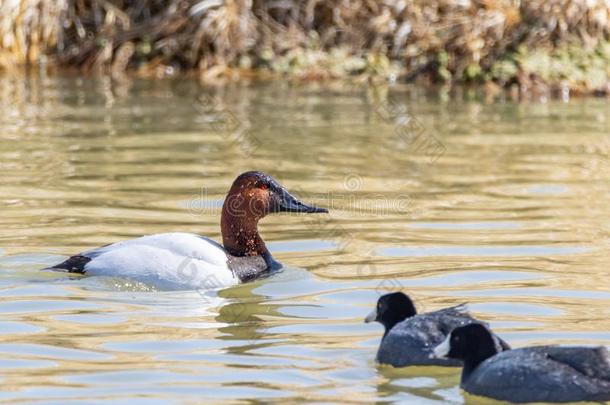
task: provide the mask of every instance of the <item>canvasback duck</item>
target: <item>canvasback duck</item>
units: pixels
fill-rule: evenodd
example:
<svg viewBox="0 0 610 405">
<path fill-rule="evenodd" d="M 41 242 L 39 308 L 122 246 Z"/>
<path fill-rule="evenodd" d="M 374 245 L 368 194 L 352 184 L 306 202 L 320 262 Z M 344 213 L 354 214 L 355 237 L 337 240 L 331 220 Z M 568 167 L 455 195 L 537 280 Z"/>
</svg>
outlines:
<svg viewBox="0 0 610 405">
<path fill-rule="evenodd" d="M 78 254 L 48 269 L 59 270 L 96 276 L 122 277 L 142 282 L 161 289 L 209 289 L 229 286 L 254 279 L 281 267 L 280 263 L 275 261 L 258 232 L 257 223 L 268 214 L 282 212 L 313 213 L 328 213 L 326 209 L 304 204 L 292 195 L 273 178 L 261 172 L 251 171 L 239 175 L 233 183 L 223 204 L 221 216 L 221 229 L 223 245 L 200 235 L 188 233 L 166 233 L 150 235 L 115 243 Z"/>
<path fill-rule="evenodd" d="M 458 360 L 431 357 L 432 349 L 446 338 L 453 328 L 472 323 L 484 323 L 469 315 L 465 305 L 461 305 L 442 309 L 432 312 L 418 314 L 410 297 L 400 291 L 381 296 L 378 300 L 376 308 L 365 318 L 365 322 L 380 322 L 384 327 L 384 333 L 376 357 L 378 363 L 391 365 L 395 367 L 402 367 L 418 365 L 460 366 L 462 363 Z M 493 338 L 498 351 L 508 350 L 510 345 L 495 335 Z"/>
<path fill-rule="evenodd" d="M 461 360 L 464 364 L 461 377 L 460 386 L 469 393 L 515 403 L 541 402 L 550 403 L 589 401 L 601 402 L 610 401 L 610 354 L 604 346 L 588 347 L 534 346 L 499 352 L 494 342 L 493 333 L 482 324 L 470 324 L 453 329 L 446 339 L 433 350 L 435 357 Z"/>
</svg>

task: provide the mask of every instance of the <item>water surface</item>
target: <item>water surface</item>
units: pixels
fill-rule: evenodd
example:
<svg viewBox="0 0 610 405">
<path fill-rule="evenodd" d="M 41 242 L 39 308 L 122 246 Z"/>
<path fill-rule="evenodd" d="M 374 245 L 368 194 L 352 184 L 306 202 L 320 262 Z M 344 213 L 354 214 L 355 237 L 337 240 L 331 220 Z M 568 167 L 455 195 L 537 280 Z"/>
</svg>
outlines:
<svg viewBox="0 0 610 405">
<path fill-rule="evenodd" d="M 459 370 L 438 368 L 394 369 L 375 365 L 374 358 L 382 327 L 362 322 L 380 294 L 399 289 L 409 292 L 423 311 L 469 301 L 474 314 L 488 321 L 514 346 L 553 343 L 610 345 L 610 287 L 607 264 L 610 209 L 610 106 L 606 100 L 588 99 L 546 103 L 487 100 L 474 94 L 439 97 L 411 88 L 269 84 L 205 88 L 190 80 L 115 82 L 105 79 L 37 78 L 0 79 L 0 402 L 112 403 L 223 402 L 342 402 L 461 403 L 475 400 L 457 389 Z M 119 279 L 90 278 L 38 271 L 78 251 L 149 233 L 175 231 L 197 232 L 219 240 L 219 214 L 225 192 L 236 174 L 253 168 L 270 173 L 302 199 L 331 209 L 329 216 L 280 215 L 266 218 L 259 227 L 270 249 L 287 268 L 273 277 L 222 291 L 155 291 L 148 286 Z"/>
</svg>

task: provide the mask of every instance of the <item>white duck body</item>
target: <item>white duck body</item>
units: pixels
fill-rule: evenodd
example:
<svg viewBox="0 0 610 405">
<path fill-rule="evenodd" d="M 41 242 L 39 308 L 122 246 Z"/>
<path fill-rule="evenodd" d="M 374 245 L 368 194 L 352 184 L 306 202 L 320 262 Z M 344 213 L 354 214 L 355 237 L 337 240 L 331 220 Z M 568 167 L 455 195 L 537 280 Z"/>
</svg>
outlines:
<svg viewBox="0 0 610 405">
<path fill-rule="evenodd" d="M 236 285 L 241 281 L 229 267 L 227 253 L 223 247 L 213 240 L 195 234 L 185 233 L 161 233 L 120 242 L 84 252 L 79 255 L 90 259 L 83 268 L 85 274 L 95 276 L 120 277 L 142 282 L 160 289 L 211 289 Z"/>
</svg>

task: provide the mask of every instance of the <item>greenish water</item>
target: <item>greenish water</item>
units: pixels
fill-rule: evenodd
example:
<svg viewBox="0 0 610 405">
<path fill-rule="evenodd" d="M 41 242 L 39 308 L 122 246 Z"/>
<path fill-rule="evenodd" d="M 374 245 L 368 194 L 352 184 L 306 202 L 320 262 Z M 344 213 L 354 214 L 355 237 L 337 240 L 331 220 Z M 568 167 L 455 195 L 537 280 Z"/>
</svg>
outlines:
<svg viewBox="0 0 610 405">
<path fill-rule="evenodd" d="M 248 85 L 206 89 L 191 81 L 115 83 L 96 79 L 0 79 L 0 402 L 102 403 L 237 402 L 445 403 L 484 402 L 458 390 L 458 369 L 379 367 L 373 362 L 382 327 L 362 322 L 380 294 L 399 288 L 411 294 L 422 311 L 469 301 L 474 314 L 486 320 L 514 346 L 543 343 L 610 345 L 610 289 L 608 259 L 610 219 L 610 105 L 607 100 L 589 99 L 545 103 L 479 100 L 475 97 L 436 98 L 410 88 L 377 88 L 328 86 Z M 270 173 L 302 199 L 332 209 L 327 216 L 281 215 L 264 219 L 260 230 L 274 256 L 285 264 L 284 272 L 263 280 L 214 293 L 191 291 L 158 291 L 123 280 L 70 276 L 38 270 L 81 250 L 144 234 L 173 231 L 197 232 L 219 240 L 219 207 L 234 176 L 252 168 Z"/>
</svg>

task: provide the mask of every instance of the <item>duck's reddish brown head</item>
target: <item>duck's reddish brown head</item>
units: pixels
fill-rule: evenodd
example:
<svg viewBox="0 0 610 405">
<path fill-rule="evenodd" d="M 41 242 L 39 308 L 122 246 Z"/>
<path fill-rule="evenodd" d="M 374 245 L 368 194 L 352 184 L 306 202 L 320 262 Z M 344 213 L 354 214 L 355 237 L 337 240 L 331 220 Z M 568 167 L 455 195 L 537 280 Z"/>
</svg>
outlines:
<svg viewBox="0 0 610 405">
<path fill-rule="evenodd" d="M 271 177 L 261 172 L 252 171 L 243 173 L 236 178 L 229 191 L 223 205 L 221 220 L 221 228 L 224 247 L 233 256 L 248 256 L 261 255 L 269 253 L 257 230 L 258 221 L 270 213 L 283 212 L 318 213 L 328 213 L 326 209 L 308 205 L 302 203 Z"/>
</svg>

